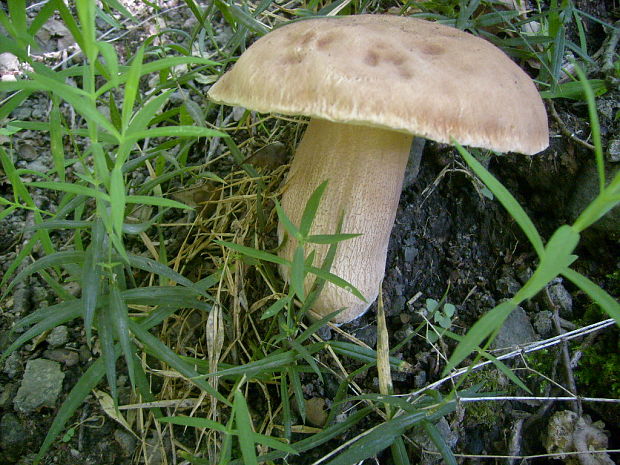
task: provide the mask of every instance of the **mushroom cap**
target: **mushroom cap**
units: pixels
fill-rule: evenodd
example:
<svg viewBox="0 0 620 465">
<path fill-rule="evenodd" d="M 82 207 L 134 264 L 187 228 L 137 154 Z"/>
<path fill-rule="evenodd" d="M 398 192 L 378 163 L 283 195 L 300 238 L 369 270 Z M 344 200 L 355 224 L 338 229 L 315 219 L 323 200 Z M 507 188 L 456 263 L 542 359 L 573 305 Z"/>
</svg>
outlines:
<svg viewBox="0 0 620 465">
<path fill-rule="evenodd" d="M 449 144 L 453 138 L 463 145 L 486 148 L 502 152 L 511 151 L 534 155 L 548 146 L 548 129 L 545 109 L 537 90 L 530 77 L 499 49 L 487 41 L 453 28 L 425 20 L 387 15 L 359 15 L 355 16 L 317 18 L 291 23 L 264 36 L 247 49 L 237 62 L 207 93 L 215 102 L 241 106 L 260 112 L 310 116 L 337 122 L 388 128 Z"/>
</svg>

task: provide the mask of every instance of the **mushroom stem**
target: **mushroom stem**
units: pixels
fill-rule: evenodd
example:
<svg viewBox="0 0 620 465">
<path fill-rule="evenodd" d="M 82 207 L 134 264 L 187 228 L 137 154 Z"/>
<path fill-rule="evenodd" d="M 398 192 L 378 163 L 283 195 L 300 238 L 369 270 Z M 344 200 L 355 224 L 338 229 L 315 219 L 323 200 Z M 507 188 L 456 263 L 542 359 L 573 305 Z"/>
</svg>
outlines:
<svg viewBox="0 0 620 465">
<path fill-rule="evenodd" d="M 337 323 L 349 322 L 364 313 L 376 298 L 384 274 L 390 233 L 394 222 L 413 136 L 391 130 L 338 123 L 312 118 L 294 156 L 282 200 L 282 206 L 293 223 L 299 225 L 306 204 L 313 191 L 324 181 L 328 183 L 311 229 L 310 234 L 336 234 L 341 213 L 343 217 L 341 232 L 363 234 L 358 237 L 340 242 L 330 271 L 355 286 L 367 298 L 365 303 L 349 292 L 328 282 L 314 304 L 313 311 L 319 318 L 338 309 L 345 308 L 333 321 Z M 308 244 L 306 252 L 315 251 L 314 266 L 321 266 L 329 247 L 328 245 Z M 297 244 L 290 236 L 280 251 L 281 256 L 291 260 Z M 314 280 L 314 275 L 308 275 L 304 288 L 308 292 Z M 281 274 L 288 280 L 290 272 L 289 267 L 281 267 Z M 281 241 L 285 230 L 279 225 L 279 234 Z"/>
</svg>

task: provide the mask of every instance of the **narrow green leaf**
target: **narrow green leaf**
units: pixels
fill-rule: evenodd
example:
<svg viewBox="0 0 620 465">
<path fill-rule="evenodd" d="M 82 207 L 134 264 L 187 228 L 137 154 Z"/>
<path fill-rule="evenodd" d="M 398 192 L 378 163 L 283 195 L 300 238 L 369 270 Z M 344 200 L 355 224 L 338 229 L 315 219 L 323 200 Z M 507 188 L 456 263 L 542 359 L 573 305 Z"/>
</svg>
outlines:
<svg viewBox="0 0 620 465">
<path fill-rule="evenodd" d="M 620 303 L 605 291 L 588 278 L 577 272 L 571 269 L 565 269 L 562 273 L 565 277 L 571 281 L 587 294 L 595 302 L 612 318 L 615 320 L 617 325 L 620 326 Z"/>
<path fill-rule="evenodd" d="M 275 202 L 275 206 L 279 221 L 289 235 L 290 236 L 289 241 L 292 237 L 298 241 L 302 241 L 303 237 L 299 229 L 293 224 L 284 211 L 277 199 L 273 202 Z"/>
<path fill-rule="evenodd" d="M 82 268 L 82 299 L 84 306 L 83 317 L 87 343 L 90 344 L 92 333 L 92 327 L 98 302 L 100 290 L 100 285 L 102 276 L 100 262 L 105 253 L 106 242 L 105 237 L 105 232 L 101 220 L 96 219 L 92 226 L 91 238 L 91 242 L 84 255 L 84 264 Z"/>
<path fill-rule="evenodd" d="M 391 446 L 395 439 L 401 435 L 407 429 L 424 419 L 425 413 L 418 413 L 414 414 L 405 414 L 383 423 L 361 434 L 358 439 L 343 452 L 325 465 L 349 465 L 360 462 L 379 453 L 383 450 Z"/>
<path fill-rule="evenodd" d="M 307 438 L 292 444 L 298 453 L 301 453 L 315 449 L 332 439 L 340 437 L 369 415 L 372 411 L 372 407 L 367 407 L 361 409 L 348 417 L 343 421 L 326 428 L 319 433 L 314 434 Z M 262 462 L 266 462 L 270 460 L 276 460 L 285 457 L 287 453 L 279 452 L 272 452 L 258 457 Z M 243 461 L 239 459 L 231 462 L 230 465 L 244 465 Z"/>
<path fill-rule="evenodd" d="M 518 304 L 512 299 L 501 303 L 495 307 L 480 318 L 470 329 L 454 351 L 443 371 L 442 376 L 447 376 L 452 369 L 453 369 L 481 345 L 483 341 L 502 325 L 505 320 Z"/>
<path fill-rule="evenodd" d="M 285 369 L 288 374 L 288 378 L 290 379 L 297 407 L 303 423 L 307 422 L 306 421 L 306 415 L 305 400 L 301 383 L 295 364 L 292 364 Z"/>
<path fill-rule="evenodd" d="M 131 342 L 130 335 L 128 309 L 123 299 L 117 283 L 111 280 L 109 284 L 110 300 L 110 304 L 109 308 L 111 317 L 110 321 L 115 334 L 120 343 L 121 349 L 125 359 L 132 387 L 135 388 L 135 366 L 135 350 Z"/>
<path fill-rule="evenodd" d="M 313 192 L 308 200 L 304 209 L 300 223 L 299 230 L 304 239 L 308 235 L 313 222 L 319 207 L 322 196 L 328 184 L 328 181 L 323 181 Z"/>
<path fill-rule="evenodd" d="M 563 83 L 558 85 L 554 91 L 544 91 L 540 93 L 542 98 L 547 99 L 565 98 L 573 100 L 582 101 L 587 100 L 587 95 L 583 88 L 582 83 L 577 81 Z M 595 95 L 602 95 L 608 91 L 606 81 L 601 79 L 593 79 L 588 81 Z"/>
<path fill-rule="evenodd" d="M 228 6 L 228 10 L 230 14 L 234 17 L 236 21 L 246 27 L 246 28 L 259 35 L 265 35 L 271 30 L 261 23 L 252 16 L 234 4 L 230 3 Z"/>
<path fill-rule="evenodd" d="M 261 320 L 273 317 L 273 316 L 278 314 L 282 309 L 290 303 L 291 299 L 288 295 L 287 297 L 283 297 L 277 300 L 265 310 L 261 316 Z"/>
<path fill-rule="evenodd" d="M 288 454 L 296 455 L 297 453 L 296 449 L 295 449 L 288 444 L 279 439 L 254 432 L 252 436 L 255 443 L 263 445 L 275 450 L 282 451 Z"/>
<path fill-rule="evenodd" d="M 155 97 L 148 100 L 145 104 L 141 105 L 137 112 L 135 114 L 126 130 L 125 136 L 130 136 L 134 133 L 138 133 L 145 130 L 150 122 L 166 102 L 169 98 L 173 90 L 170 89 Z"/>
<path fill-rule="evenodd" d="M 491 191 L 510 214 L 521 228 L 539 256 L 542 255 L 544 247 L 542 240 L 536 228 L 526 213 L 516 200 L 505 187 L 466 150 L 456 141 L 452 140 L 461 155 L 469 166 Z"/>
<path fill-rule="evenodd" d="M 63 431 L 67 422 L 69 421 L 75 412 L 82 404 L 86 398 L 105 375 L 105 367 L 102 359 L 98 359 L 84 372 L 70 392 L 58 411 L 38 452 L 35 458 L 35 463 L 39 463 L 57 438 Z"/>
<path fill-rule="evenodd" d="M 534 296 L 548 284 L 553 279 L 570 266 L 577 257 L 572 254 L 579 241 L 580 235 L 571 226 L 563 225 L 554 232 L 542 254 L 540 262 L 533 275 L 519 291 L 514 298 L 519 303 Z"/>
<path fill-rule="evenodd" d="M 445 441 L 443 437 L 439 431 L 436 426 L 429 421 L 423 419 L 422 424 L 425 431 L 437 449 L 441 454 L 443 458 L 446 465 L 457 465 L 456 460 L 451 450 Z"/>
<path fill-rule="evenodd" d="M 45 311 L 45 318 L 40 321 L 20 335 L 18 338 L 7 347 L 0 357 L 0 362 L 4 360 L 14 351 L 26 342 L 38 336 L 44 332 L 52 329 L 76 318 L 80 315 L 80 306 L 73 302 L 63 304 L 55 307 L 56 311 L 52 313 Z"/>
<path fill-rule="evenodd" d="M 329 341 L 328 343 L 333 349 L 337 353 L 348 356 L 364 363 L 371 363 L 376 366 L 377 354 L 374 350 L 351 343 L 343 341 Z M 402 371 L 406 362 L 395 357 L 390 356 L 389 360 L 391 369 L 398 371 Z"/>
<path fill-rule="evenodd" d="M 171 417 L 162 417 L 157 420 L 163 423 L 168 423 L 185 426 L 190 426 L 196 428 L 203 428 L 218 431 L 224 433 L 229 433 L 229 430 L 225 426 L 221 424 L 206 418 L 197 417 L 177 416 Z"/>
<path fill-rule="evenodd" d="M 80 22 L 83 43 L 81 45 L 83 51 L 90 62 L 94 62 L 97 52 L 97 48 L 95 39 L 96 35 L 95 26 L 95 5 L 93 2 L 85 1 L 78 1 L 76 4 L 77 11 Z"/>
<path fill-rule="evenodd" d="M 114 316 L 112 312 L 102 311 L 97 314 L 97 329 L 99 337 L 99 341 L 101 356 L 103 358 L 108 386 L 111 392 L 111 395 L 116 405 L 118 400 L 118 394 L 116 370 L 116 362 L 118 357 L 115 349 L 114 336 L 114 325 L 113 321 Z"/>
<path fill-rule="evenodd" d="M 63 183 L 65 180 L 65 160 L 63 138 L 63 132 L 59 107 L 57 98 L 52 98 L 52 108 L 50 112 L 50 148 L 56 173 Z"/>
<path fill-rule="evenodd" d="M 310 243 L 323 244 L 332 244 L 346 240 L 352 239 L 360 236 L 363 234 L 346 234 L 342 234 L 320 235 L 311 235 L 306 238 L 306 242 Z"/>
<path fill-rule="evenodd" d="M 113 84 L 118 84 L 119 70 L 118 57 L 115 49 L 113 45 L 105 41 L 101 41 L 97 42 L 97 46 L 105 62 L 103 67 L 109 73 L 109 82 Z M 110 94 L 109 101 L 114 102 L 114 98 L 111 92 Z M 121 127 L 120 120 L 119 118 L 119 125 L 114 125 L 120 131 Z M 112 116 L 112 108 L 110 114 L 110 115 L 113 122 L 115 122 Z M 115 112 L 119 112 L 117 108 Z"/>
<path fill-rule="evenodd" d="M 127 204 L 137 204 L 152 205 L 164 207 L 185 209 L 186 210 L 190 210 L 194 208 L 179 202 L 171 199 L 160 197 L 147 196 L 137 195 L 128 195 L 125 199 Z"/>
<path fill-rule="evenodd" d="M 288 388 L 287 376 L 283 373 L 280 379 L 280 396 L 282 408 L 282 421 L 284 430 L 283 432 L 285 440 L 290 440 L 292 433 L 292 420 L 290 404 Z"/>
<path fill-rule="evenodd" d="M 167 137 L 187 137 L 191 138 L 206 137 L 212 137 L 229 138 L 229 135 L 213 129 L 193 126 L 162 126 L 134 132 L 125 136 L 124 141 L 133 142 L 148 138 Z"/>
<path fill-rule="evenodd" d="M 273 254 L 248 247 L 242 245 L 220 240 L 215 240 L 214 242 L 221 246 L 229 248 L 242 254 L 255 259 L 265 261 L 282 265 L 291 265 L 291 262 L 285 259 Z"/>
<path fill-rule="evenodd" d="M 307 351 L 305 347 L 300 344 L 294 339 L 290 339 L 289 342 L 291 346 L 295 351 L 301 355 L 303 359 L 304 359 L 317 375 L 320 381 L 323 382 L 322 374 L 316 362 L 312 357 L 310 353 Z"/>
<path fill-rule="evenodd" d="M 143 62 L 144 50 L 144 46 L 141 46 L 134 55 L 131 65 L 127 74 L 127 79 L 125 87 L 121 117 L 123 132 L 124 134 L 128 127 L 130 119 L 133 113 L 133 108 L 138 94 L 139 86 L 139 82 L 141 75 L 141 70 Z"/>
<path fill-rule="evenodd" d="M 235 423 L 239 431 L 239 442 L 244 462 L 248 465 L 258 465 L 256 454 L 256 448 L 253 439 L 253 427 L 248 407 L 245 398 L 238 387 L 234 392 L 234 402 L 233 409 L 235 417 Z"/>
<path fill-rule="evenodd" d="M 587 102 L 590 122 L 590 126 L 592 133 L 592 138 L 595 148 L 595 155 L 599 180 L 599 190 L 601 194 L 604 191 L 606 178 L 605 175 L 605 164 L 601 141 L 601 133 L 594 92 L 590 83 L 585 73 L 577 63 L 574 63 L 575 69 L 583 89 Z"/>
<path fill-rule="evenodd" d="M 225 405 L 231 406 L 230 402 L 212 387 L 209 383 L 204 381 L 199 374 L 194 370 L 192 366 L 185 362 L 173 351 L 157 338 L 151 334 L 140 325 L 129 319 L 129 326 L 134 335 L 143 343 L 148 350 L 160 360 L 169 365 L 183 375 L 187 377 L 190 381 L 216 398 Z"/>
<path fill-rule="evenodd" d="M 305 264 L 304 249 L 302 245 L 298 245 L 295 250 L 291 267 L 290 286 L 298 297 L 303 302 L 305 298 L 304 284 L 305 272 Z"/>
<path fill-rule="evenodd" d="M 125 216 L 126 198 L 124 176 L 119 166 L 115 166 L 111 171 L 110 182 L 110 193 L 109 191 L 113 230 L 118 236 L 122 236 L 123 226 Z"/>
<path fill-rule="evenodd" d="M 101 201 L 109 202 L 110 200 L 109 196 L 103 192 L 82 185 L 63 182 L 30 182 L 29 185 L 44 189 L 56 190 L 79 195 L 83 195 L 100 200 Z"/>
<path fill-rule="evenodd" d="M 402 437 L 397 437 L 390 447 L 393 460 L 395 465 L 410 465 L 408 454 L 406 448 L 402 439 Z"/>
<path fill-rule="evenodd" d="M 7 288 L 5 295 L 17 284 L 27 277 L 33 274 L 52 267 L 61 266 L 67 264 L 79 264 L 83 263 L 85 257 L 84 252 L 74 251 L 63 251 L 51 254 L 37 260 L 23 269 L 14 279 Z"/>
<path fill-rule="evenodd" d="M 129 264 L 132 266 L 147 272 L 164 276 L 171 281 L 180 284 L 180 285 L 194 289 L 202 295 L 207 295 L 198 288 L 188 279 L 171 268 L 158 262 L 149 258 L 131 254 L 129 254 Z"/>
</svg>

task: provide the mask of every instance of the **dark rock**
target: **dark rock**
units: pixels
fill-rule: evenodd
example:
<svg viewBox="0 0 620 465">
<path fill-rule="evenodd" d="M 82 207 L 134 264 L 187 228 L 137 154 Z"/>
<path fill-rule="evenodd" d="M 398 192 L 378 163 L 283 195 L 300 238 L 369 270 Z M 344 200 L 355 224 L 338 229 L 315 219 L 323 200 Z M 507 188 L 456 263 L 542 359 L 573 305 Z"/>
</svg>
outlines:
<svg viewBox="0 0 620 465">
<path fill-rule="evenodd" d="M 596 164 L 592 161 L 582 172 L 577 180 L 573 194 L 568 207 L 570 216 L 574 221 L 599 193 L 599 179 Z M 600 219 L 591 226 L 593 229 L 616 234 L 620 231 L 620 207 L 617 206 Z M 620 166 L 616 165 L 606 166 L 606 174 L 607 178 L 606 182 L 610 182 L 620 170 Z"/>
<path fill-rule="evenodd" d="M 355 336 L 360 340 L 368 345 L 369 347 L 374 348 L 377 342 L 377 327 L 374 325 L 368 325 L 359 329 L 355 332 Z"/>
<path fill-rule="evenodd" d="M 3 460 L 2 463 L 9 463 L 17 461 L 22 455 L 28 445 L 29 437 L 27 431 L 22 425 L 17 417 L 11 413 L 5 413 L 0 420 L 0 448 L 3 452 L 0 456 Z"/>
<path fill-rule="evenodd" d="M 114 432 L 114 439 L 120 446 L 121 451 L 121 455 L 125 457 L 129 457 L 133 455 L 136 445 L 136 438 L 124 429 L 116 429 Z"/>
<path fill-rule="evenodd" d="M 61 363 L 68 367 L 74 366 L 78 364 L 80 360 L 80 357 L 78 353 L 74 351 L 66 349 L 50 349 L 52 350 L 47 350 L 42 354 L 45 358 L 53 361 Z"/>
</svg>

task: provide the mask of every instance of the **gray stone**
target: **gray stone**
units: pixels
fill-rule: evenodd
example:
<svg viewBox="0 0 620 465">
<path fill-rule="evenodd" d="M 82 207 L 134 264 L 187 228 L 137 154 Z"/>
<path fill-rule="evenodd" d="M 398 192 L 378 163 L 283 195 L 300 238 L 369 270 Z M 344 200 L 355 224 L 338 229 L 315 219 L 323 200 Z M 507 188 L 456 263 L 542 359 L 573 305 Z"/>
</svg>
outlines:
<svg viewBox="0 0 620 465">
<path fill-rule="evenodd" d="M 607 158 L 610 162 L 615 163 L 620 162 L 620 139 L 614 139 L 609 142 L 607 149 Z"/>
<path fill-rule="evenodd" d="M 516 279 L 509 275 L 506 275 L 501 277 L 497 280 L 496 285 L 497 290 L 501 293 L 506 297 L 515 295 L 519 291 L 521 287 L 520 283 Z"/>
<path fill-rule="evenodd" d="M 533 328 L 525 311 L 520 307 L 516 307 L 506 319 L 504 323 L 492 345 L 493 349 L 507 348 L 511 348 L 529 343 L 537 339 Z"/>
<path fill-rule="evenodd" d="M 52 348 L 56 348 L 62 346 L 67 343 L 68 339 L 68 329 L 66 325 L 61 325 L 54 328 L 49 334 L 46 339 L 46 341 Z"/>
<path fill-rule="evenodd" d="M 14 407 L 16 411 L 27 413 L 32 412 L 42 407 L 54 407 L 57 399 L 61 391 L 65 374 L 61 370 L 60 364 L 56 362 L 44 359 L 35 359 L 27 362 L 23 378 L 14 401 Z"/>
<path fill-rule="evenodd" d="M 13 352 L 6 358 L 3 371 L 9 378 L 13 378 L 23 369 L 21 357 L 19 356 L 18 352 Z"/>
<path fill-rule="evenodd" d="M 136 444 L 136 439 L 130 433 L 123 429 L 116 429 L 114 433 L 114 437 L 116 442 L 120 445 L 121 450 L 121 454 L 125 457 L 132 456 L 135 450 Z"/>
<path fill-rule="evenodd" d="M 14 110 L 13 111 L 11 115 L 14 118 L 20 120 L 26 120 L 30 118 L 32 114 L 32 108 L 27 106 L 23 106 L 25 107 L 19 107 Z"/>
<path fill-rule="evenodd" d="M 446 419 L 442 417 L 435 425 L 446 444 L 453 451 L 459 439 L 458 433 L 451 430 L 450 426 Z M 411 434 L 412 440 L 420 446 L 423 450 L 427 450 L 431 452 L 438 452 L 437 448 L 426 432 L 421 428 L 413 428 Z M 443 459 L 441 455 L 436 453 L 431 454 L 423 453 L 419 462 L 426 465 L 432 465 L 442 463 Z"/>
<path fill-rule="evenodd" d="M 49 169 L 45 162 L 42 160 L 35 160 L 33 161 L 28 163 L 26 166 L 27 169 L 34 171 L 38 173 L 46 173 Z"/>
<path fill-rule="evenodd" d="M 552 322 L 553 315 L 551 311 L 546 310 L 535 313 L 533 320 L 533 325 L 537 333 L 541 336 L 545 338 L 551 336 L 553 327 L 553 320 Z"/>
<path fill-rule="evenodd" d="M 5 413 L 0 420 L 0 448 L 3 452 L 3 459 L 11 463 L 20 458 L 28 444 L 29 436 L 27 432 L 23 427 L 18 418 L 12 413 Z"/>
<path fill-rule="evenodd" d="M 599 193 L 599 184 L 597 168 L 593 161 L 578 177 L 572 197 L 569 202 L 568 213 L 574 221 Z M 616 206 L 591 226 L 595 230 L 617 234 L 620 230 L 620 206 Z M 610 182 L 613 178 L 620 170 L 620 165 L 616 164 L 606 167 L 606 174 L 607 178 L 606 182 Z"/>
<path fill-rule="evenodd" d="M 331 329 L 328 325 L 324 325 L 317 330 L 317 334 L 322 340 L 326 341 L 331 339 L 332 337 L 332 333 Z"/>
<path fill-rule="evenodd" d="M 571 318 L 573 313 L 573 304 L 572 297 L 562 284 L 561 279 L 549 285 L 544 295 L 547 302 L 552 308 L 557 308 L 560 315 L 564 318 Z"/>
<path fill-rule="evenodd" d="M 36 149 L 33 145 L 26 143 L 21 143 L 18 150 L 19 157 L 23 160 L 30 161 L 35 161 L 38 157 L 38 153 Z"/>
<path fill-rule="evenodd" d="M 427 382 L 427 375 L 425 371 L 420 371 L 419 373 L 415 375 L 414 380 L 414 387 L 419 388 L 421 388 L 425 386 Z"/>
</svg>

